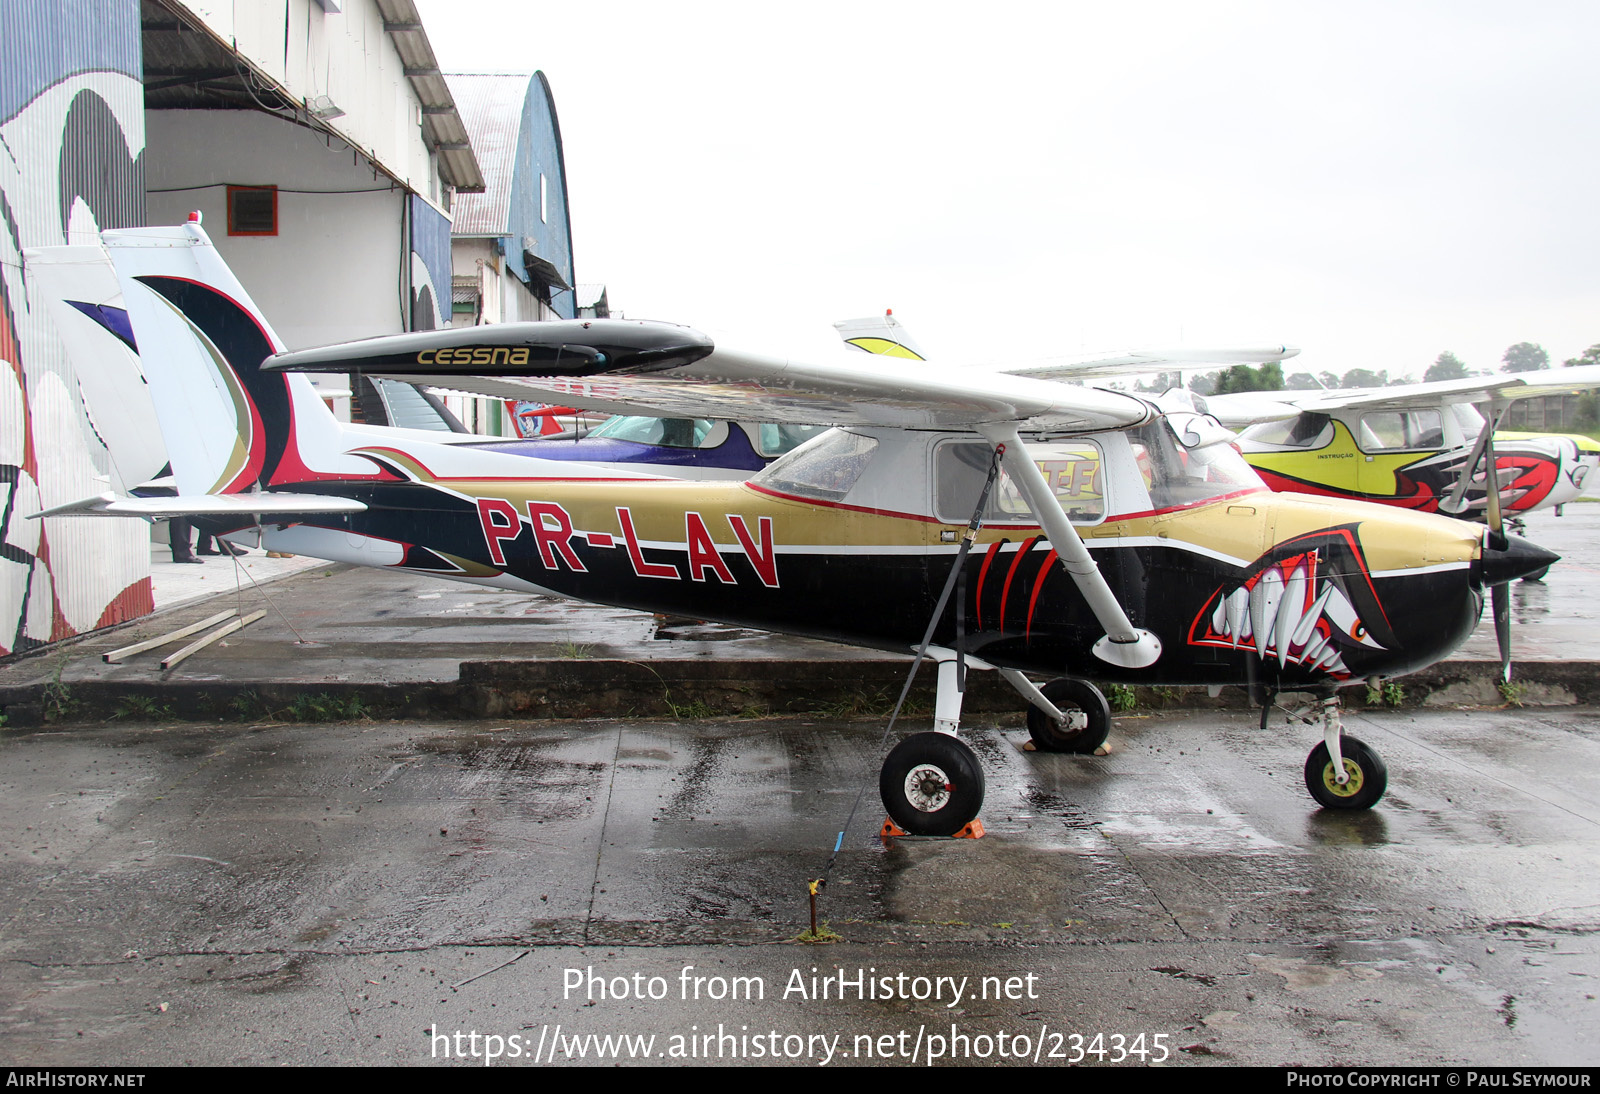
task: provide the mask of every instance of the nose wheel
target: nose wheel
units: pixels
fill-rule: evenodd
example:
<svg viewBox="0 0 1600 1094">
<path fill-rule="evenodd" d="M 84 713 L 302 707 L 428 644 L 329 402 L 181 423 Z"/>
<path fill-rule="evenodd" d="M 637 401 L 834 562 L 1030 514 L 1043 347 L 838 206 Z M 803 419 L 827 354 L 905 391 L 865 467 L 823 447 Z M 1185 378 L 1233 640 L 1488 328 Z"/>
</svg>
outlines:
<svg viewBox="0 0 1600 1094">
<path fill-rule="evenodd" d="M 1343 780 L 1326 743 L 1320 743 L 1309 753 L 1304 772 L 1306 785 L 1313 798 L 1325 808 L 1352 810 L 1369 808 L 1376 804 L 1387 788 L 1387 773 L 1385 765 L 1376 752 L 1355 737 L 1343 736 L 1340 741 Z"/>
<path fill-rule="evenodd" d="M 1031 703 L 1027 711 L 1028 730 L 1036 747 L 1041 751 L 1082 754 L 1092 754 L 1108 739 L 1111 723 L 1109 705 L 1101 692 L 1087 681 L 1073 678 L 1059 678 L 1045 685 L 1040 691 L 1064 716 L 1058 720 Z"/>
<path fill-rule="evenodd" d="M 954 836 L 978 815 L 983 802 L 986 782 L 976 756 L 968 746 L 949 733 L 923 732 L 904 739 L 891 751 L 880 772 L 880 794 L 888 814 L 901 829 L 913 835 Z"/>
</svg>

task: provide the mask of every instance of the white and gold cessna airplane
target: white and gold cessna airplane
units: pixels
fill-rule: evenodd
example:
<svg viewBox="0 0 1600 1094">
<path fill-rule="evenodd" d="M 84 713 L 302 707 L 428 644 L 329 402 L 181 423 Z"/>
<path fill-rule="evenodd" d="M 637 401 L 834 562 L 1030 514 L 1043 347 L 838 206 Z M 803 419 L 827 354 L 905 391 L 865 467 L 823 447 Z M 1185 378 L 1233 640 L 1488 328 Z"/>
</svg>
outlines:
<svg viewBox="0 0 1600 1094">
<path fill-rule="evenodd" d="M 1368 808 L 1383 794 L 1387 775 L 1376 753 L 1341 730 L 1336 694 L 1340 685 L 1409 672 L 1447 656 L 1477 624 L 1485 587 L 1549 564 L 1549 552 L 1459 520 L 1338 499 L 1272 493 L 1240 458 L 1227 432 L 1202 415 L 1163 415 L 1139 397 L 979 367 L 956 368 L 841 352 L 838 360 L 780 358 L 728 348 L 685 326 L 623 321 L 565 321 L 421 332 L 289 354 L 283 348 L 197 224 L 107 233 L 180 490 L 176 499 L 95 498 L 43 514 L 188 515 L 222 535 L 295 553 L 907 652 L 923 646 L 939 666 L 934 731 L 911 735 L 890 752 L 879 781 L 889 815 L 911 833 L 954 834 L 976 816 L 984 794 L 981 765 L 959 738 L 962 667 L 998 670 L 1030 703 L 1029 731 L 1046 750 L 1093 751 L 1110 728 L 1105 701 L 1086 679 L 1151 684 L 1251 685 L 1262 692 L 1307 691 L 1319 696 L 1325 733 L 1306 764 L 1307 787 L 1324 807 Z M 744 482 L 673 481 L 403 437 L 382 443 L 336 422 L 301 371 L 347 370 L 617 412 L 837 425 Z M 1025 673 L 1058 678 L 1039 689 Z"/>
</svg>

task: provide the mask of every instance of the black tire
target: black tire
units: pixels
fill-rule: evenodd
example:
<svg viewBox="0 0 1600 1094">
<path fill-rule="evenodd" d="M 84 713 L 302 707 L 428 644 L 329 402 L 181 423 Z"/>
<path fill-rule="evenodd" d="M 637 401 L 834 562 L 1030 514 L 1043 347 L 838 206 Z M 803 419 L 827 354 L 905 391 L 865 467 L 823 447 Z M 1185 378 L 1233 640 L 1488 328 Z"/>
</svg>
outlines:
<svg viewBox="0 0 1600 1094">
<path fill-rule="evenodd" d="M 888 814 L 899 827 L 913 835 L 952 836 L 977 816 L 985 796 L 985 778 L 976 756 L 969 747 L 950 734 L 925 731 L 906 738 L 891 751 L 880 772 L 880 794 Z"/>
<path fill-rule="evenodd" d="M 1341 752 L 1351 781 L 1342 787 L 1335 783 L 1333 765 L 1326 743 L 1319 743 L 1309 754 L 1305 767 L 1305 783 L 1313 798 L 1325 808 L 1353 810 L 1370 808 L 1381 799 L 1387 787 L 1387 773 L 1385 765 L 1377 753 L 1356 738 L 1345 736 L 1341 738 Z"/>
<path fill-rule="evenodd" d="M 1075 730 L 1061 724 L 1030 704 L 1027 711 L 1027 723 L 1030 735 L 1038 750 L 1064 753 L 1091 754 L 1108 738 L 1111 726 L 1110 710 L 1106 698 L 1088 681 L 1071 678 L 1059 678 L 1045 685 L 1040 691 L 1066 715 L 1079 710 L 1088 718 L 1083 728 Z"/>
</svg>

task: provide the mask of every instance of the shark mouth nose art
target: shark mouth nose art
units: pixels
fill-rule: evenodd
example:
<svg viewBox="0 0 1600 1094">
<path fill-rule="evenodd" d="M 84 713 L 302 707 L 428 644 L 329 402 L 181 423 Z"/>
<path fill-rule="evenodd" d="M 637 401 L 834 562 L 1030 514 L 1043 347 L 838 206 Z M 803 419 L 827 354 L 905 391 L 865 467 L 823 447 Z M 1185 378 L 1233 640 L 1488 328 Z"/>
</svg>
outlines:
<svg viewBox="0 0 1600 1094">
<path fill-rule="evenodd" d="M 1191 625 L 1189 644 L 1254 651 L 1258 657 L 1347 680 L 1353 673 L 1345 658 L 1351 649 L 1389 650 L 1396 645 L 1352 529 L 1340 528 L 1290 541 L 1258 561 L 1250 574 L 1236 584 L 1218 588 Z"/>
</svg>

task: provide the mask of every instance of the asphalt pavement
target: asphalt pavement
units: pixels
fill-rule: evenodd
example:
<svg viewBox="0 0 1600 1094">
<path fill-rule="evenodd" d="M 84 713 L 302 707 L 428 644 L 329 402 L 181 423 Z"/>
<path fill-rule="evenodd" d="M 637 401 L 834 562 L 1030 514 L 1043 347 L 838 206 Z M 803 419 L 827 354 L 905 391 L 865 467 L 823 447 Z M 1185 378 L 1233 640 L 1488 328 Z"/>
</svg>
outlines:
<svg viewBox="0 0 1600 1094">
<path fill-rule="evenodd" d="M 1109 757 L 1028 753 L 1019 728 L 970 732 L 989 781 L 982 840 L 875 839 L 881 721 L 808 718 L 113 726 L 5 734 L 0 765 L 0 1052 L 11 1065 L 316 1064 L 539 1063 L 970 1063 L 1229 1065 L 1590 1065 L 1600 1062 L 1599 734 L 1588 711 L 1354 713 L 1346 728 L 1387 757 L 1390 793 L 1372 812 L 1317 810 L 1302 785 L 1301 764 L 1314 730 L 1260 732 L 1249 713 L 1195 712 L 1118 718 Z M 833 945 L 795 942 L 809 924 L 807 880 L 821 876 L 858 791 L 867 794 L 819 901 Z"/>
</svg>

